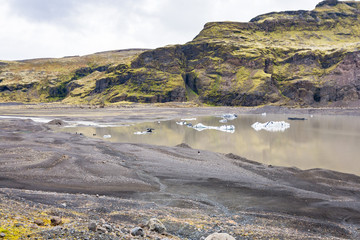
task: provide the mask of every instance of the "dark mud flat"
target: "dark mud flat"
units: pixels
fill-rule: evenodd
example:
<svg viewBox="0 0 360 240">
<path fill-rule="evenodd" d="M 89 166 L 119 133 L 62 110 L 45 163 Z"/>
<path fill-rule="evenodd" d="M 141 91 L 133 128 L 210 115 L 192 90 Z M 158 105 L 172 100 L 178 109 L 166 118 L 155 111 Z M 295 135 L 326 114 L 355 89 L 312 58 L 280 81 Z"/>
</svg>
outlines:
<svg viewBox="0 0 360 240">
<path fill-rule="evenodd" d="M 175 147 L 166 147 L 147 145 L 111 143 L 74 134 L 53 132 L 48 125 L 35 123 L 30 120 L 0 120 L 0 191 L 2 216 L 26 215 L 38 209 L 67 217 L 70 223 L 77 222 L 78 228 L 74 228 L 80 236 L 87 236 L 86 226 L 91 219 L 103 219 L 115 225 L 125 224 L 128 228 L 140 224 L 143 220 L 156 216 L 164 221 L 170 235 L 165 237 L 176 239 L 181 238 L 198 239 L 215 231 L 225 231 L 240 239 L 267 239 L 271 238 L 292 239 L 360 239 L 360 177 L 321 169 L 316 169 L 303 171 L 296 168 L 287 168 L 263 165 L 232 154 L 222 154 L 192 149 L 183 145 Z M 35 236 L 42 233 L 34 231 Z"/>
</svg>

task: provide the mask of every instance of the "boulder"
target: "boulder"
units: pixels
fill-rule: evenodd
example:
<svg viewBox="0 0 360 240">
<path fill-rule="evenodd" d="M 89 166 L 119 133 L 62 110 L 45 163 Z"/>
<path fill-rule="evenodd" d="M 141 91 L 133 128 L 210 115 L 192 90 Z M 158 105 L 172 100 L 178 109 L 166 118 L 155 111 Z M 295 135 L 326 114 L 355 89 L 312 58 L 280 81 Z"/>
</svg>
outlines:
<svg viewBox="0 0 360 240">
<path fill-rule="evenodd" d="M 44 226 L 45 225 L 44 221 L 40 219 L 36 219 L 34 222 L 36 225 L 40 226 Z"/>
<path fill-rule="evenodd" d="M 54 226 L 56 226 L 62 224 L 62 219 L 60 217 L 54 216 L 52 218 L 51 216 L 50 222 L 51 220 L 51 225 Z"/>
<path fill-rule="evenodd" d="M 63 121 L 59 119 L 55 119 L 50 121 L 46 124 L 50 125 L 63 126 L 67 124 Z"/>
<path fill-rule="evenodd" d="M 104 233 L 108 232 L 107 231 L 106 228 L 102 227 L 98 226 L 100 227 L 97 227 L 97 232 Z"/>
<path fill-rule="evenodd" d="M 154 231 L 160 233 L 162 233 L 166 231 L 166 228 L 161 221 L 156 218 L 152 218 L 146 223 L 148 224 L 146 224 L 150 231 Z"/>
<path fill-rule="evenodd" d="M 205 240 L 235 240 L 235 238 L 226 233 L 214 233 L 205 238 Z"/>
<path fill-rule="evenodd" d="M 97 228 L 97 226 L 95 222 L 90 222 L 88 226 L 89 231 L 91 231 L 96 232 Z"/>
<path fill-rule="evenodd" d="M 132 236 L 139 236 L 144 237 L 145 234 L 143 229 L 140 227 L 136 227 L 134 228 L 130 231 L 130 232 Z"/>
</svg>

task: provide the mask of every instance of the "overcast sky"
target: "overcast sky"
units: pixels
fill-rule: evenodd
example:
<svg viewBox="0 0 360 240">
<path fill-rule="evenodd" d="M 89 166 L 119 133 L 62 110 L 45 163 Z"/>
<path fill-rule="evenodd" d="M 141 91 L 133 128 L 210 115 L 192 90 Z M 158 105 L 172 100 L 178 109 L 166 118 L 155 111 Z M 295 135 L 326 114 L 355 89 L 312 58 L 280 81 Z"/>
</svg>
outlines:
<svg viewBox="0 0 360 240">
<path fill-rule="evenodd" d="M 0 60 L 10 60 L 49 57 L 60 57 L 72 55 L 85 55 L 101 51 L 131 48 L 154 48 L 172 44 L 181 44 L 192 40 L 201 30 L 206 22 L 215 21 L 235 21 L 246 22 L 257 15 L 273 11 L 294 10 L 312 10 L 320 0 L 184 0 L 0 0 Z"/>
</svg>

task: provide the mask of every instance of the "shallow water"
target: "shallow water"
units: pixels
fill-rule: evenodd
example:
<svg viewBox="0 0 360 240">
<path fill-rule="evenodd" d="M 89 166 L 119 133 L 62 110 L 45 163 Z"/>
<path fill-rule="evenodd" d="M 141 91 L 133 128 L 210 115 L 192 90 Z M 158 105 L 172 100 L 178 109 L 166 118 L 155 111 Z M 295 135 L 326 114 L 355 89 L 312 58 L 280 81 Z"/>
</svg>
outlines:
<svg viewBox="0 0 360 240">
<path fill-rule="evenodd" d="M 351 116 L 290 116 L 294 117 L 306 117 L 306 121 L 289 121 L 287 115 L 271 115 L 266 116 L 258 115 L 243 115 L 234 120 L 224 123 L 220 123 L 221 117 L 200 117 L 190 122 L 194 125 L 200 123 L 209 126 L 235 125 L 235 133 L 212 130 L 197 131 L 184 125 L 183 126 L 176 124 L 180 119 L 168 121 L 136 124 L 131 126 L 109 127 L 78 127 L 64 128 L 63 131 L 81 133 L 87 136 L 103 138 L 104 135 L 112 135 L 106 141 L 119 142 L 144 143 L 158 145 L 174 146 L 184 142 L 193 148 L 225 153 L 233 153 L 262 163 L 283 166 L 294 166 L 302 169 L 323 168 L 360 175 L 360 118 Z M 282 132 L 255 131 L 251 126 L 255 122 L 263 123 L 269 121 L 287 121 L 291 127 Z M 155 129 L 152 133 L 141 135 L 133 134 L 137 132 L 146 131 L 147 127 Z"/>
</svg>

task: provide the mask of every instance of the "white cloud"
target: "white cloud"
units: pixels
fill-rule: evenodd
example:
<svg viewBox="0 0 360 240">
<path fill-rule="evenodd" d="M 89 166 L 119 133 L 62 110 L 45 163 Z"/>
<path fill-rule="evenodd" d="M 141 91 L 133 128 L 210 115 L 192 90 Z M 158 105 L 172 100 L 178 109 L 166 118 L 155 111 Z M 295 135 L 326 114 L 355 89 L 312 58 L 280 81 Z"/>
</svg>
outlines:
<svg viewBox="0 0 360 240">
<path fill-rule="evenodd" d="M 60 57 L 70 55 L 81 55 L 108 50 L 131 48 L 154 48 L 169 44 L 184 43 L 191 40 L 199 33 L 206 22 L 213 21 L 248 21 L 255 16 L 272 11 L 307 9 L 313 9 L 319 0 L 290 1 L 286 0 L 120 0 L 105 0 L 101 1 L 91 0 L 0 0 L 0 59 L 7 60 L 47 57 Z"/>
</svg>

